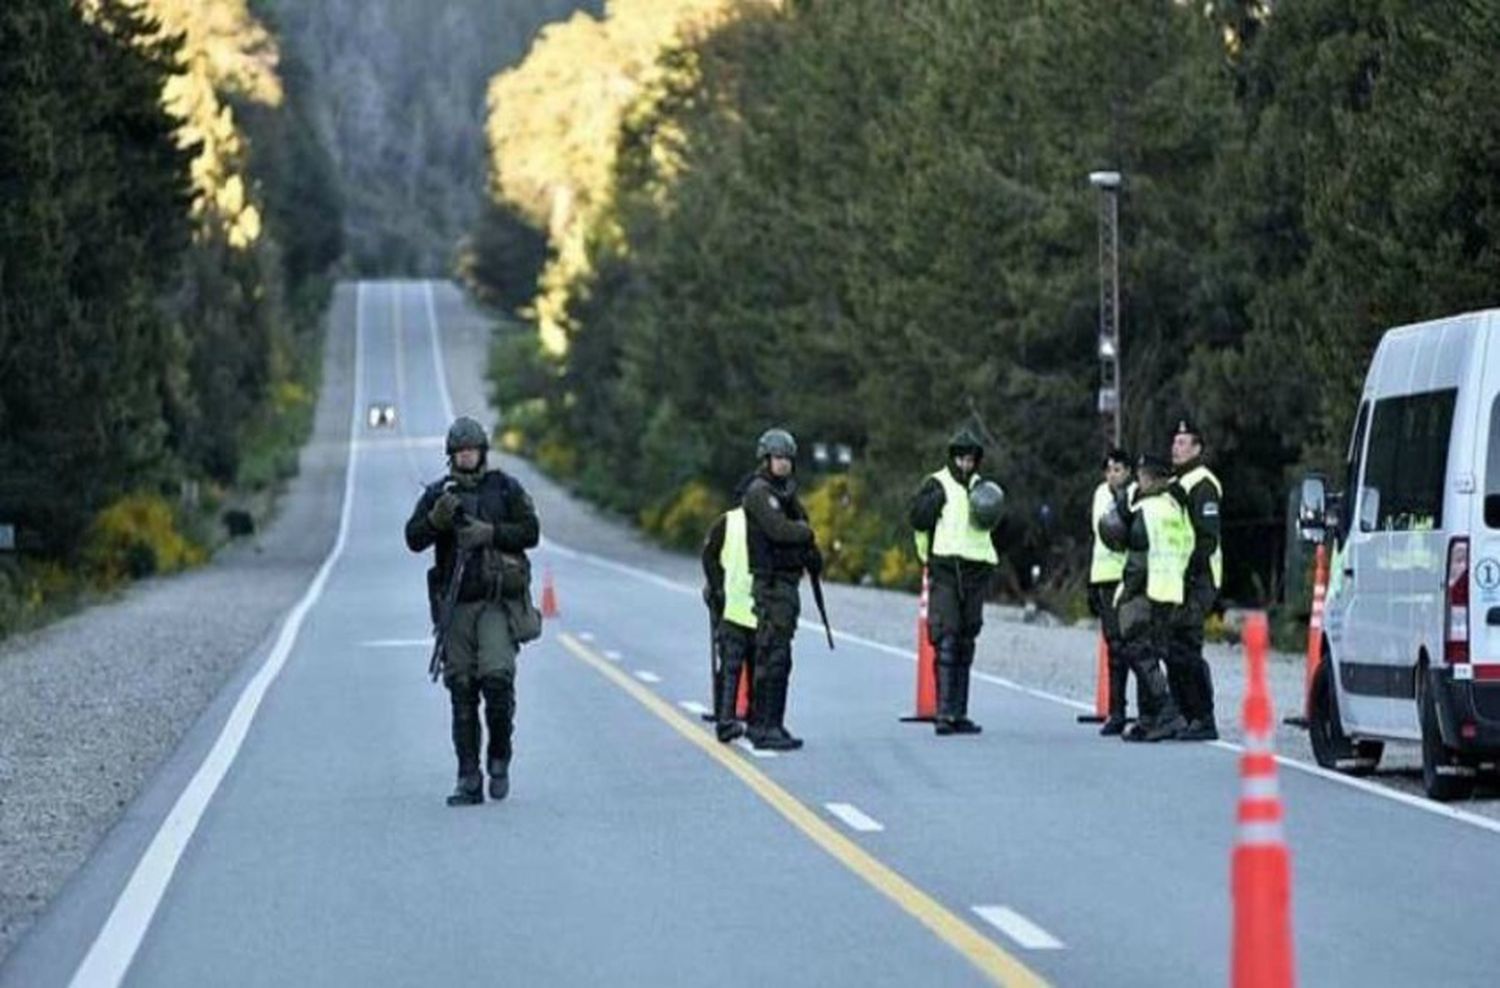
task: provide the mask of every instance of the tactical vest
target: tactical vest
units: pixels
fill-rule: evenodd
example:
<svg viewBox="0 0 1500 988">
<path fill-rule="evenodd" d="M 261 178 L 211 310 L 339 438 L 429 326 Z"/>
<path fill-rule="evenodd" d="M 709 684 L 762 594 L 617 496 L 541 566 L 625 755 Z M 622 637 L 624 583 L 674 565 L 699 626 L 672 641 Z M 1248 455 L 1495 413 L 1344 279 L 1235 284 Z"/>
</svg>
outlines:
<svg viewBox="0 0 1500 988">
<path fill-rule="evenodd" d="M 1094 492 L 1091 516 L 1092 520 L 1091 534 L 1093 539 L 1092 555 L 1089 580 L 1091 584 L 1113 583 L 1122 580 L 1127 553 L 1110 549 L 1099 536 L 1098 527 L 1101 520 L 1115 505 L 1115 495 L 1107 483 L 1101 483 Z"/>
<path fill-rule="evenodd" d="M 942 485 L 945 493 L 945 503 L 931 536 L 926 532 L 914 533 L 918 558 L 926 565 L 930 556 L 962 559 L 994 565 L 998 564 L 998 557 L 988 532 L 971 524 L 968 492 L 981 479 L 976 475 L 971 477 L 967 488 L 954 479 L 950 471 L 945 468 L 930 475 Z"/>
<path fill-rule="evenodd" d="M 757 623 L 753 608 L 753 580 L 750 568 L 746 517 L 742 507 L 727 512 L 723 543 L 719 558 L 724 574 L 724 619 L 743 628 L 754 629 Z"/>
<path fill-rule="evenodd" d="M 1149 541 L 1147 583 L 1147 596 L 1152 602 L 1180 605 L 1184 602 L 1184 583 L 1194 543 L 1194 533 L 1186 510 L 1170 495 L 1163 492 L 1142 498 L 1137 505 L 1145 522 Z"/>
<path fill-rule="evenodd" d="M 1223 491 L 1221 482 L 1208 468 L 1200 464 L 1180 477 L 1177 482 L 1190 497 L 1195 487 L 1205 481 L 1212 484 L 1218 500 L 1222 502 Z M 1210 569 L 1215 589 L 1222 588 L 1223 557 L 1222 552 L 1222 526 L 1220 544 L 1210 558 Z"/>
</svg>

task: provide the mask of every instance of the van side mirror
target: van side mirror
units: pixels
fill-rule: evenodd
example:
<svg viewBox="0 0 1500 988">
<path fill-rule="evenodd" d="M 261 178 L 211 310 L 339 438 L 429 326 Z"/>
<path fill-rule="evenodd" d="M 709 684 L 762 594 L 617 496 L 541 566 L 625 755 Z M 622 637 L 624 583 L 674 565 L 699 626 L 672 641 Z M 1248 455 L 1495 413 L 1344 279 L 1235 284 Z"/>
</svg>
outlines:
<svg viewBox="0 0 1500 988">
<path fill-rule="evenodd" d="M 1358 519 L 1360 532 L 1373 532 L 1377 530 L 1380 496 L 1378 489 L 1366 487 L 1361 490 Z"/>
<path fill-rule="evenodd" d="M 1313 473 L 1302 480 L 1298 516 L 1298 532 L 1300 540 L 1307 543 L 1320 544 L 1324 541 L 1327 524 L 1327 494 L 1325 477 Z"/>
</svg>

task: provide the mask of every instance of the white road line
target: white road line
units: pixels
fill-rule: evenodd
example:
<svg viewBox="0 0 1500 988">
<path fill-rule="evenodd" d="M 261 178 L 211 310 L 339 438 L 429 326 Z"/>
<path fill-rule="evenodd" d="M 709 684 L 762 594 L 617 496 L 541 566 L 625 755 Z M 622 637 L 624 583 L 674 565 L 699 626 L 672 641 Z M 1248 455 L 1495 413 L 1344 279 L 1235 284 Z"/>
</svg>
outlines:
<svg viewBox="0 0 1500 988">
<path fill-rule="evenodd" d="M 633 675 L 642 682 L 653 684 L 661 682 L 661 677 L 653 672 L 646 670 L 636 670 Z"/>
<path fill-rule="evenodd" d="M 733 742 L 734 745 L 747 752 L 755 758 L 764 759 L 770 759 L 778 757 L 778 752 L 770 750 L 757 750 L 747 738 L 741 737 Z"/>
<path fill-rule="evenodd" d="M 678 706 L 682 709 L 692 714 L 701 716 L 710 713 L 709 709 L 703 704 L 697 701 L 689 700 L 678 701 Z"/>
<path fill-rule="evenodd" d="M 603 653 L 607 659 L 613 662 L 620 662 L 623 658 L 622 653 L 617 650 L 607 650 Z"/>
<path fill-rule="evenodd" d="M 1026 950 L 1063 950 L 1064 944 L 1032 921 L 1010 908 L 996 905 L 974 906 L 972 911 Z"/>
<path fill-rule="evenodd" d="M 453 404 L 448 386 L 445 365 L 439 340 L 438 322 L 436 316 L 432 281 L 424 281 L 426 309 L 428 317 L 430 341 L 433 353 L 440 399 L 445 413 L 445 421 L 452 422 L 455 418 Z"/>
<path fill-rule="evenodd" d="M 839 819 L 852 829 L 859 832 L 880 832 L 885 830 L 883 825 L 865 814 L 851 804 L 845 803 L 824 803 L 825 809 L 831 814 Z"/>
<path fill-rule="evenodd" d="M 184 851 L 195 832 L 205 810 L 238 753 L 267 690 L 280 673 L 296 641 L 304 620 L 320 597 L 336 563 L 342 555 L 348 539 L 358 458 L 356 444 L 350 443 L 340 521 L 335 543 L 304 594 L 289 614 L 268 657 L 241 693 L 212 748 L 169 812 L 138 863 L 105 922 L 70 982 L 72 988 L 113 988 L 122 982 L 152 921 Z M 364 282 L 356 285 L 354 396 L 350 438 L 359 434 L 362 406 Z"/>
<path fill-rule="evenodd" d="M 588 643 L 592 643 L 595 639 L 594 633 L 587 631 L 581 631 L 576 634 L 576 637 L 581 641 Z"/>
<path fill-rule="evenodd" d="M 373 648 L 387 648 L 430 647 L 433 643 L 431 639 L 379 639 L 377 640 L 367 640 L 360 643 L 362 647 Z"/>
</svg>

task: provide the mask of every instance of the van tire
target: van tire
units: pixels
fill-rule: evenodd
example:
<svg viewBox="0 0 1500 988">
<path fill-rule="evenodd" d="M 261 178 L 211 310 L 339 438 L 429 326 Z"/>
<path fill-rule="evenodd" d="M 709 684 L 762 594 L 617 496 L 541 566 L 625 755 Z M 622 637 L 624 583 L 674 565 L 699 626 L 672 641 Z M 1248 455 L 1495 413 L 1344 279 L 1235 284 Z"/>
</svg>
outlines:
<svg viewBox="0 0 1500 988">
<path fill-rule="evenodd" d="M 1384 743 L 1377 741 L 1353 741 L 1343 730 L 1329 666 L 1326 660 L 1319 665 L 1311 687 L 1309 719 L 1309 737 L 1315 760 L 1320 767 L 1354 776 L 1367 775 L 1374 771 L 1383 753 Z"/>
<path fill-rule="evenodd" d="M 1469 799 L 1476 783 L 1472 775 L 1441 775 L 1439 769 L 1463 765 L 1455 752 L 1444 744 L 1441 736 L 1435 700 L 1426 685 L 1419 685 L 1418 701 L 1421 732 L 1422 774 L 1425 795 L 1440 802 Z"/>
</svg>

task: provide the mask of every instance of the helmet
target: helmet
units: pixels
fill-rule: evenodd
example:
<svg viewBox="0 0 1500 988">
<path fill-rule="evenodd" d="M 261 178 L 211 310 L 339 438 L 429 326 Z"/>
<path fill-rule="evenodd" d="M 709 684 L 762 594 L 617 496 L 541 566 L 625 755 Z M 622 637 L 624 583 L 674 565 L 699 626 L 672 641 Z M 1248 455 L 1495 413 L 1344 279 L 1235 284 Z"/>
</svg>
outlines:
<svg viewBox="0 0 1500 988">
<path fill-rule="evenodd" d="M 1098 525 L 1100 539 L 1106 547 L 1117 552 L 1128 549 L 1130 524 L 1118 503 L 1111 506 L 1100 519 Z"/>
<path fill-rule="evenodd" d="M 757 444 L 757 458 L 762 459 L 773 456 L 785 457 L 789 459 L 795 459 L 797 452 L 797 447 L 795 439 L 790 432 L 783 429 L 775 428 L 765 431 L 759 438 Z"/>
<path fill-rule="evenodd" d="M 966 452 L 973 453 L 977 460 L 982 460 L 984 455 L 984 445 L 982 440 L 970 426 L 964 426 L 954 433 L 948 444 L 948 455 L 950 459 L 954 458 Z"/>
<path fill-rule="evenodd" d="M 448 431 L 445 445 L 446 455 L 451 456 L 461 449 L 479 449 L 487 453 L 489 446 L 488 436 L 484 428 L 472 418 L 465 416 L 455 420 Z"/>
<path fill-rule="evenodd" d="M 1005 497 L 1003 489 L 997 484 L 991 481 L 981 481 L 969 491 L 969 507 L 971 524 L 986 531 L 993 530 L 999 523 L 1003 514 Z"/>
</svg>

